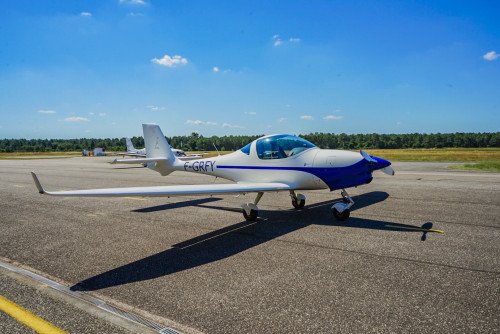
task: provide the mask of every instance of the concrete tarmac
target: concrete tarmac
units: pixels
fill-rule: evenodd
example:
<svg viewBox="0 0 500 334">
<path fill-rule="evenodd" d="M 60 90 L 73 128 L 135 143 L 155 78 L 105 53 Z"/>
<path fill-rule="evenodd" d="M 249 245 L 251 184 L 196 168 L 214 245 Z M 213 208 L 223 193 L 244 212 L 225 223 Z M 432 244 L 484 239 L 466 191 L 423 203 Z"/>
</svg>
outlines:
<svg viewBox="0 0 500 334">
<path fill-rule="evenodd" d="M 38 195 L 29 171 L 35 170 L 46 190 L 209 183 L 226 181 L 202 175 L 176 172 L 164 178 L 149 169 L 109 165 L 110 158 L 71 158 L 35 160 L 0 160 L 0 256 L 36 270 L 80 291 L 127 306 L 163 321 L 184 332 L 231 333 L 288 332 L 347 333 L 371 332 L 428 333 L 491 333 L 500 330 L 500 174 L 447 170 L 447 163 L 395 163 L 396 176 L 391 177 L 376 171 L 372 184 L 347 190 L 356 202 L 348 222 L 337 222 L 329 210 L 332 202 L 341 196 L 338 192 L 306 191 L 307 202 L 304 210 L 294 210 L 287 193 L 266 193 L 259 204 L 259 220 L 253 224 L 245 222 L 239 208 L 240 203 L 253 201 L 255 195 L 236 196 L 156 198 L 60 198 Z M 444 234 L 419 232 L 421 226 L 444 230 Z"/>
</svg>

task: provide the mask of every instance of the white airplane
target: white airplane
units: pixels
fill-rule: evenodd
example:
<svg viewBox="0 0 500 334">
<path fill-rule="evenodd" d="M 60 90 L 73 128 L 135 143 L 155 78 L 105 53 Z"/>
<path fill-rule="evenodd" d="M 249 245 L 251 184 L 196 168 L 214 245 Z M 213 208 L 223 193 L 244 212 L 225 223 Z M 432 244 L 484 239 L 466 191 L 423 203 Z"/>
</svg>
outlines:
<svg viewBox="0 0 500 334">
<path fill-rule="evenodd" d="M 125 140 L 126 142 L 127 152 L 117 153 L 126 156 L 142 157 L 146 157 L 146 148 L 138 149 L 135 148 L 130 138 L 126 137 Z M 191 160 L 203 158 L 203 154 L 193 154 L 187 155 L 184 150 L 180 149 L 171 148 L 174 155 L 181 160 L 186 161 Z M 130 164 L 139 163 L 134 159 L 116 159 L 111 163 L 126 164 Z"/>
<path fill-rule="evenodd" d="M 359 153 L 349 151 L 320 149 L 313 144 L 299 137 L 285 134 L 264 136 L 248 144 L 236 152 L 216 157 L 189 161 L 181 161 L 173 153 L 159 126 L 154 124 L 143 124 L 143 129 L 146 147 L 146 158 L 137 158 L 138 162 L 145 163 L 148 167 L 164 176 L 176 171 L 182 171 L 212 175 L 236 182 L 231 184 L 205 184 L 117 188 L 57 191 L 45 191 L 34 172 L 31 172 L 39 193 L 57 196 L 83 196 L 87 197 L 126 196 L 152 197 L 165 196 L 232 194 L 257 193 L 254 203 L 242 203 L 243 214 L 246 220 L 253 221 L 258 217 L 258 203 L 265 192 L 289 192 L 294 207 L 299 209 L 305 206 L 305 195 L 295 192 L 301 190 L 327 189 L 334 190 L 340 189 L 344 201 L 334 203 L 331 209 L 337 220 L 345 220 L 349 218 L 350 210 L 354 202 L 344 189 L 369 183 L 373 180 L 372 171 L 381 170 L 390 175 L 395 175 L 389 161 L 370 155 L 363 151 Z"/>
<path fill-rule="evenodd" d="M 145 157 L 146 155 L 146 148 L 138 149 L 135 148 L 130 138 L 126 137 L 125 138 L 127 150 L 127 154 L 125 155 L 138 156 Z"/>
</svg>

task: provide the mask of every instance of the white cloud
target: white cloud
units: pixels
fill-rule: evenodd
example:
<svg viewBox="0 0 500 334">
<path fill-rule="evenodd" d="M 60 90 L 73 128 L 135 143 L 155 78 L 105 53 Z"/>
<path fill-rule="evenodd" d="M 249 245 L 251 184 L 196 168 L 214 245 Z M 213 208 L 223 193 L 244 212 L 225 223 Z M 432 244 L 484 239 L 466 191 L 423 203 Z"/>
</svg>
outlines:
<svg viewBox="0 0 500 334">
<path fill-rule="evenodd" d="M 496 51 L 490 51 L 483 55 L 483 59 L 487 60 L 488 61 L 492 61 L 500 57 L 500 54 L 497 54 Z"/>
<path fill-rule="evenodd" d="M 215 65 L 212 69 L 212 72 L 217 73 L 228 73 L 232 72 L 231 69 L 226 69 L 222 70 L 220 67 L 216 66 Z"/>
<path fill-rule="evenodd" d="M 82 17 L 91 17 L 92 15 L 92 13 L 88 12 L 81 12 L 80 15 Z"/>
<path fill-rule="evenodd" d="M 69 117 L 64 119 L 65 122 L 87 122 L 90 120 L 84 117 L 74 116 L 76 117 Z"/>
<path fill-rule="evenodd" d="M 274 47 L 278 47 L 283 45 L 286 43 L 293 43 L 295 44 L 301 42 L 301 39 L 297 37 L 291 37 L 287 40 L 283 40 L 278 34 L 276 34 L 271 38 Z"/>
<path fill-rule="evenodd" d="M 238 125 L 236 125 L 228 123 L 224 123 L 223 122 L 222 127 L 227 128 L 239 128 L 243 129 L 245 127 Z"/>
<path fill-rule="evenodd" d="M 314 117 L 310 115 L 303 115 L 299 117 L 303 120 L 311 121 L 314 120 Z"/>
<path fill-rule="evenodd" d="M 102 117 L 108 115 L 105 113 L 99 113 L 99 117 L 100 115 Z"/>
<path fill-rule="evenodd" d="M 401 121 L 397 121 L 396 124 L 397 126 L 398 124 L 398 126 L 402 124 L 402 122 Z"/>
<path fill-rule="evenodd" d="M 41 109 L 43 110 L 39 110 L 36 112 L 43 114 L 54 114 L 57 112 L 53 110 L 49 110 Z"/>
<path fill-rule="evenodd" d="M 281 38 L 280 38 L 278 34 L 276 34 L 271 38 L 273 42 L 273 46 L 276 47 L 277 47 L 283 44 L 283 42 Z"/>
<path fill-rule="evenodd" d="M 332 121 L 336 120 L 340 120 L 343 119 L 343 116 L 333 115 L 328 115 L 324 117 L 323 116 L 323 120 Z"/>
<path fill-rule="evenodd" d="M 90 112 L 89 115 L 95 115 L 95 113 L 94 112 Z"/>
<path fill-rule="evenodd" d="M 127 16 L 132 17 L 141 17 L 145 15 L 143 13 L 129 12 L 128 14 L 127 12 Z"/>
<path fill-rule="evenodd" d="M 149 109 L 152 111 L 161 111 L 165 109 L 164 107 L 157 106 L 153 105 L 149 105 L 145 107 Z"/>
<path fill-rule="evenodd" d="M 252 115 L 253 116 L 257 114 L 256 112 L 244 112 L 244 114 L 248 115 Z"/>
<path fill-rule="evenodd" d="M 287 118 L 282 117 L 277 120 L 278 123 L 282 123 L 287 121 Z"/>
<path fill-rule="evenodd" d="M 195 125 L 208 125 L 206 126 L 213 125 L 217 125 L 217 123 L 208 121 L 196 120 L 188 120 L 184 123 L 186 124 Z"/>
<path fill-rule="evenodd" d="M 147 4 L 146 1 L 142 0 L 119 0 L 120 5 L 121 4 L 130 5 L 145 5 Z"/>
<path fill-rule="evenodd" d="M 154 57 L 151 61 L 152 63 L 171 68 L 173 67 L 182 66 L 188 64 L 188 60 L 185 58 L 179 55 L 175 55 L 172 57 L 166 54 L 161 58 L 159 59 Z"/>
</svg>

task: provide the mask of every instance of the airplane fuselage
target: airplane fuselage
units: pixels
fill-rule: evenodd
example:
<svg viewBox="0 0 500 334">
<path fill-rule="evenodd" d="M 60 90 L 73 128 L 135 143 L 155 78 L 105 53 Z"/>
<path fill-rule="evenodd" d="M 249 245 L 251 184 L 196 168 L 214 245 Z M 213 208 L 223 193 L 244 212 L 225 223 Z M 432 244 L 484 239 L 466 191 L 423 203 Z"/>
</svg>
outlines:
<svg viewBox="0 0 500 334">
<path fill-rule="evenodd" d="M 230 154 L 208 158 L 189 161 L 180 161 L 176 160 L 174 164 L 162 172 L 162 166 L 157 166 L 153 163 L 149 167 L 165 175 L 169 174 L 173 170 L 205 174 L 230 180 L 236 182 L 280 182 L 291 185 L 295 189 L 311 190 L 318 189 L 328 189 L 333 190 L 357 186 L 371 182 L 373 170 L 387 167 L 390 163 L 382 159 L 374 157 L 377 161 L 376 165 L 366 161 L 360 153 L 341 150 L 326 150 L 313 147 L 295 155 L 280 159 L 269 159 L 263 160 L 258 157 L 255 151 L 255 145 L 253 144 L 248 155 L 239 150 Z"/>
</svg>

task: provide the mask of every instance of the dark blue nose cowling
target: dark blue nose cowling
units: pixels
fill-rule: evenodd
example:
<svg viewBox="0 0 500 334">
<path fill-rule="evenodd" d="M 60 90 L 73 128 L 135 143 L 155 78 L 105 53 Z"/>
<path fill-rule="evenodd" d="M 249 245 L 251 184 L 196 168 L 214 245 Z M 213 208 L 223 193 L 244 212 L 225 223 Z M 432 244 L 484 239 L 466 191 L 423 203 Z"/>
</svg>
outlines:
<svg viewBox="0 0 500 334">
<path fill-rule="evenodd" d="M 372 164 L 372 170 L 377 170 L 382 169 L 391 165 L 391 162 L 390 162 L 386 160 L 375 156 L 372 156 L 370 157 L 376 161 L 376 163 Z"/>
</svg>

